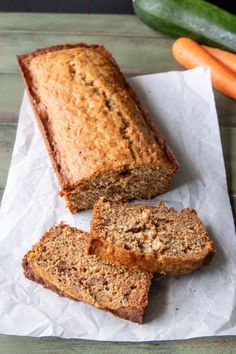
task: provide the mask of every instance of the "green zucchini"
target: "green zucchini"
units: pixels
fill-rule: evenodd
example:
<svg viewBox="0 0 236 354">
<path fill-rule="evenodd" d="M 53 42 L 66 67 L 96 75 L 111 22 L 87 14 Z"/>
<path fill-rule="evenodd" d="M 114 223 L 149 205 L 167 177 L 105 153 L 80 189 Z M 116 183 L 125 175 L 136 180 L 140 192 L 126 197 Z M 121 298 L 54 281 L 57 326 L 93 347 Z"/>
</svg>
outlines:
<svg viewBox="0 0 236 354">
<path fill-rule="evenodd" d="M 175 37 L 187 36 L 201 43 L 211 46 L 217 47 L 231 51 L 236 52 L 236 16 L 227 12 L 216 6 L 202 0 L 133 0 L 134 11 L 141 20 L 151 27 L 158 31 L 163 32 Z"/>
</svg>

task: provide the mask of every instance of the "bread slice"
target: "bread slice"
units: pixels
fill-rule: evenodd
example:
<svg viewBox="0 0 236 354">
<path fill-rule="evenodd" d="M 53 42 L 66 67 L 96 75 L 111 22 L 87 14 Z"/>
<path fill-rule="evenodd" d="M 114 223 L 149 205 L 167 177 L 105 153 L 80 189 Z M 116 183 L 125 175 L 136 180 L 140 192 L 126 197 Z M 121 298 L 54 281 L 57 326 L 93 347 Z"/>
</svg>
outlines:
<svg viewBox="0 0 236 354">
<path fill-rule="evenodd" d="M 114 198 L 122 200 L 149 198 L 155 195 L 163 193 L 167 190 L 178 168 L 178 164 L 172 152 L 154 125 L 132 89 L 126 81 L 113 57 L 102 45 L 70 44 L 40 49 L 30 53 L 18 56 L 19 63 L 31 103 L 40 129 L 61 186 L 61 193 L 65 198 L 69 209 L 74 213 L 80 210 L 92 208 L 93 204 L 101 197 Z"/>
<path fill-rule="evenodd" d="M 201 221 L 198 217 L 196 211 L 192 209 L 184 209 L 180 212 L 172 208 L 165 207 L 164 202 L 160 202 L 156 207 L 143 205 L 133 205 L 126 203 L 118 203 L 111 201 L 102 199 L 94 205 L 91 227 L 89 253 L 98 255 L 108 262 L 139 270 L 174 275 L 179 275 L 192 272 L 199 268 L 203 264 L 209 263 L 215 252 L 213 241 L 210 240 L 207 232 Z"/>
<path fill-rule="evenodd" d="M 151 282 L 152 274 L 146 272 L 130 270 L 123 267 L 107 264 L 96 256 L 88 256 L 87 249 L 88 234 L 62 223 L 52 227 L 49 231 L 45 233 L 37 244 L 24 256 L 22 264 L 24 271 L 26 277 L 37 282 L 61 295 L 72 299 L 86 302 L 99 308 L 107 310 L 120 317 L 134 322 L 141 323 L 142 321 L 144 310 L 148 302 L 148 293 Z"/>
</svg>

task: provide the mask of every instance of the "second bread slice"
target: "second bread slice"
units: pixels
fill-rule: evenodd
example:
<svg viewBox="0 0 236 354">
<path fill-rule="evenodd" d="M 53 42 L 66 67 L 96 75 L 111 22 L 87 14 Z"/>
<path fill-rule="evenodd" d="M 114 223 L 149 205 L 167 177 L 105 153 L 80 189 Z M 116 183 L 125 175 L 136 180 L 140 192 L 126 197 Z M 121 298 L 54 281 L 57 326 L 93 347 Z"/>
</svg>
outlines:
<svg viewBox="0 0 236 354">
<path fill-rule="evenodd" d="M 98 255 L 113 264 L 118 264 L 130 268 L 173 275 L 179 275 L 192 272 L 199 268 L 203 264 L 209 263 L 215 252 L 213 241 L 211 241 L 205 228 L 194 209 L 184 209 L 180 212 L 172 208 L 167 208 L 162 201 L 156 207 L 144 205 L 133 205 L 126 203 L 118 203 L 102 199 L 94 205 L 91 227 L 91 236 L 90 240 L 89 253 Z"/>
</svg>

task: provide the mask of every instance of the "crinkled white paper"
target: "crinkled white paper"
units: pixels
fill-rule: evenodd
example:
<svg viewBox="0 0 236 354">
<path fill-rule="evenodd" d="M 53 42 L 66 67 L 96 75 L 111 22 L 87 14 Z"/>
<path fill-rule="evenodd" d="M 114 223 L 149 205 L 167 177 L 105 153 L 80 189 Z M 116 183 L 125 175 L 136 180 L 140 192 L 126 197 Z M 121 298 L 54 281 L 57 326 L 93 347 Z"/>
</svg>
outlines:
<svg viewBox="0 0 236 354">
<path fill-rule="evenodd" d="M 137 77 L 129 80 L 146 106 L 175 153 L 181 167 L 169 192 L 147 203 L 155 204 L 158 199 L 164 199 L 169 206 L 196 208 L 216 244 L 217 253 L 210 265 L 193 274 L 178 278 L 165 278 L 155 281 L 150 291 L 150 302 L 147 308 L 143 325 L 135 324 L 118 318 L 109 313 L 86 304 L 63 298 L 24 277 L 21 266 L 21 258 L 51 225 L 62 220 L 85 230 L 89 230 L 91 210 L 72 215 L 65 207 L 64 201 L 58 194 L 58 183 L 36 124 L 27 98 L 25 95 L 21 109 L 15 146 L 6 189 L 3 198 L 0 219 L 1 228 L 0 241 L 0 333 L 21 335 L 74 337 L 99 340 L 132 341 L 179 339 L 201 336 L 222 335 L 236 335 L 236 241 L 233 220 L 227 190 L 225 171 L 214 99 L 208 70 L 203 67 L 188 71 L 157 74 Z"/>
</svg>

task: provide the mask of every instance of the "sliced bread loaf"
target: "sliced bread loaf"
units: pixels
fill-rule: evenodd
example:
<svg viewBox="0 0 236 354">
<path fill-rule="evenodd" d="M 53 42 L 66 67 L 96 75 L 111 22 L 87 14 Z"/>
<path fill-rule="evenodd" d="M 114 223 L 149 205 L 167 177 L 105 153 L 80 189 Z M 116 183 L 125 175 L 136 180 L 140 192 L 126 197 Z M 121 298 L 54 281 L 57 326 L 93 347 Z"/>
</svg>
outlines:
<svg viewBox="0 0 236 354">
<path fill-rule="evenodd" d="M 173 275 L 179 275 L 191 272 L 197 269 L 203 264 L 209 263 L 215 252 L 213 241 L 211 241 L 205 228 L 194 209 L 184 209 L 180 212 L 172 208 L 165 207 L 164 202 L 160 202 L 156 207 L 143 205 L 133 205 L 126 203 L 122 203 L 101 199 L 94 206 L 92 219 L 89 249 L 89 253 L 98 255 L 108 262 L 135 269 Z"/>
<path fill-rule="evenodd" d="M 23 257 L 23 267 L 26 277 L 39 283 L 63 296 L 76 300 L 83 301 L 102 309 L 105 309 L 122 318 L 141 323 L 144 310 L 148 302 L 148 294 L 152 276 L 150 273 L 143 272 L 139 271 L 129 270 L 123 267 L 106 264 L 96 256 L 88 256 L 87 249 L 88 234 L 77 229 L 72 228 L 62 223 L 53 227 L 43 235 L 39 242 Z"/>
</svg>

